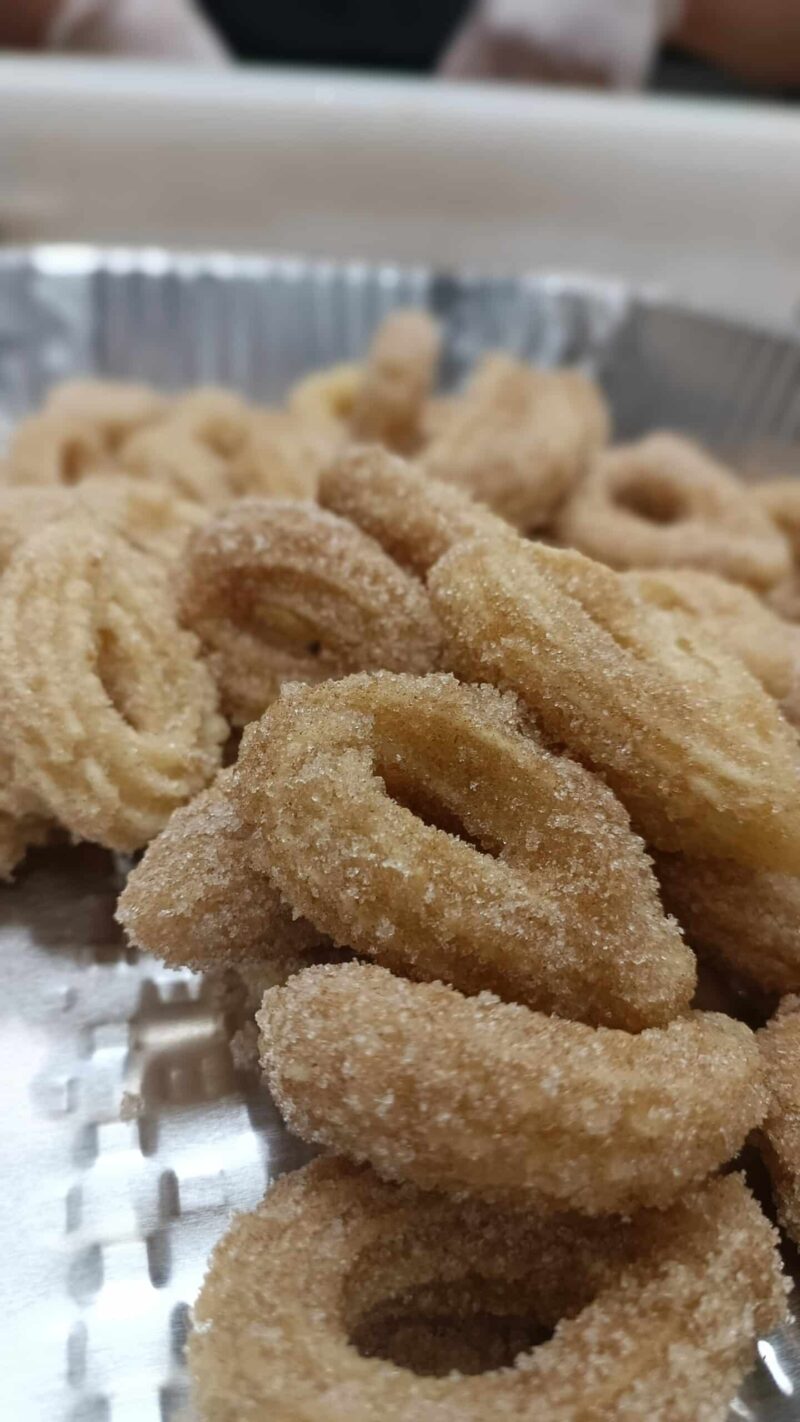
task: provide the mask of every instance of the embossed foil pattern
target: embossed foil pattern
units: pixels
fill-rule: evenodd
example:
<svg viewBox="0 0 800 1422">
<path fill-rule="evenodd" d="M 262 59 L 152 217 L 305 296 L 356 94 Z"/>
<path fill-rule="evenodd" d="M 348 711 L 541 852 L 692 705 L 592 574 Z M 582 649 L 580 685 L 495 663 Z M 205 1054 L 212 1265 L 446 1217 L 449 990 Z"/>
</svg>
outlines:
<svg viewBox="0 0 800 1422">
<path fill-rule="evenodd" d="M 184 1350 L 195 1297 L 210 1249 L 235 1210 L 255 1206 L 271 1177 L 306 1160 L 308 1152 L 288 1135 L 259 1083 L 236 1070 L 220 1009 L 208 986 L 189 972 L 174 972 L 125 948 L 112 911 L 127 866 L 98 850 L 79 848 L 34 853 L 15 886 L 0 889 L 0 1127 L 2 1133 L 0 1415 L 12 1422 L 162 1422 L 188 1418 Z M 495 344 L 543 362 L 580 361 L 599 376 L 610 398 L 620 436 L 632 436 L 657 425 L 677 425 L 770 471 L 800 466 L 800 344 L 789 338 L 744 330 L 608 283 L 540 277 L 488 280 L 354 265 L 342 268 L 293 260 L 97 250 L 80 247 L 0 253 L 0 436 L 59 379 L 85 372 L 147 380 L 170 388 L 209 381 L 232 385 L 254 398 L 274 399 L 308 368 L 359 355 L 386 310 L 409 302 L 429 305 L 445 322 L 444 381 L 454 385 L 481 351 Z M 760 1363 L 731 1411 L 732 1418 L 779 1422 L 800 1416 L 800 1335 L 792 1325 L 760 1345 Z"/>
</svg>

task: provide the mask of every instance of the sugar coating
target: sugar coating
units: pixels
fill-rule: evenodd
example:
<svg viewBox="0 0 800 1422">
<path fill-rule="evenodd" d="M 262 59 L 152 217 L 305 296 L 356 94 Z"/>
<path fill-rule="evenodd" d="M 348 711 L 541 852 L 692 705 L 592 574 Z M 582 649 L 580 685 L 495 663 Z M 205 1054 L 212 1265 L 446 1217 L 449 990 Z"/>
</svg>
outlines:
<svg viewBox="0 0 800 1422">
<path fill-rule="evenodd" d="M 243 500 L 192 536 L 184 557 L 179 599 L 182 619 L 201 639 L 220 690 L 225 711 L 239 725 L 254 719 L 275 699 L 284 681 L 315 682 L 361 669 L 378 668 L 424 672 L 439 664 L 440 632 L 425 592 L 417 580 L 397 566 L 375 541 L 343 519 L 312 504 L 275 500 Z"/>
<path fill-rule="evenodd" d="M 620 575 L 576 552 L 507 539 L 457 544 L 429 574 L 429 593 L 446 634 L 445 661 L 462 676 L 511 688 L 523 698 L 548 736 L 603 773 L 629 810 L 634 825 L 655 847 L 709 857 L 730 858 L 746 866 L 790 873 L 800 873 L 800 753 L 795 732 L 747 669 L 686 621 L 648 603 Z"/>
<path fill-rule="evenodd" d="M 168 589 L 158 564 L 117 536 L 77 516 L 47 525 L 18 548 L 4 573 L 0 590 L 0 676 L 2 735 L 21 788 L 36 798 L 46 812 L 74 835 L 120 850 L 131 850 L 147 842 L 163 827 L 172 811 L 206 784 L 217 768 L 227 727 L 217 711 L 216 690 L 195 638 L 178 627 Z"/>
<path fill-rule="evenodd" d="M 320 504 L 355 524 L 376 541 L 402 567 L 424 578 L 430 568 L 455 542 L 478 536 L 501 536 L 512 531 L 508 524 L 459 489 L 429 478 L 412 465 L 378 446 L 348 449 L 321 474 L 318 495 Z"/>
<path fill-rule="evenodd" d="M 377 442 L 397 451 L 413 453 L 422 441 L 426 402 L 434 384 L 441 346 L 441 331 L 438 324 L 423 310 L 399 310 L 388 315 L 380 325 L 371 346 L 355 396 L 349 423 L 352 437 L 360 441 Z"/>
<path fill-rule="evenodd" d="M 669 1211 L 598 1220 L 502 1208 L 383 1183 L 370 1171 L 325 1158 L 278 1181 L 255 1213 L 240 1215 L 215 1251 L 196 1308 L 189 1353 L 195 1403 L 205 1422 L 301 1422 L 338 1422 L 347 1416 L 378 1422 L 480 1422 L 541 1417 L 550 1422 L 724 1422 L 729 1403 L 754 1357 L 754 1337 L 774 1327 L 786 1313 L 785 1286 L 773 1231 L 737 1174 L 689 1191 Z M 521 1316 L 555 1332 L 549 1342 L 516 1357 L 512 1365 L 477 1375 L 423 1376 L 377 1357 L 363 1357 L 349 1341 L 366 1318 L 392 1301 L 420 1300 L 423 1319 L 438 1293 L 443 1294 L 455 1325 L 477 1313 Z"/>
<path fill-rule="evenodd" d="M 740 659 L 752 674 L 778 703 L 787 719 L 796 726 L 800 720 L 800 629 L 791 626 L 751 591 L 714 574 L 687 568 L 625 573 L 624 578 L 647 601 L 670 612 L 687 616 L 694 622 L 726 652 Z"/>
<path fill-rule="evenodd" d="M 177 966 L 188 966 L 200 971 L 226 964 L 254 963 L 256 973 L 268 973 L 320 945 L 321 937 L 307 922 L 294 916 L 266 874 L 255 871 L 246 852 L 250 834 L 230 793 L 235 770 L 221 771 L 214 784 L 172 815 L 162 832 L 150 843 L 140 863 L 131 872 L 118 902 L 117 917 L 134 945 Z"/>
<path fill-rule="evenodd" d="M 794 478 L 783 478 L 767 481 L 753 489 L 753 496 L 788 541 L 791 552 L 791 569 L 769 592 L 769 601 L 780 615 L 794 621 L 800 621 L 800 481 Z"/>
<path fill-rule="evenodd" d="M 758 1034 L 768 1092 L 767 1114 L 760 1133 L 761 1152 L 770 1175 L 780 1223 L 796 1243 L 800 1243 L 800 998 L 789 996 L 781 1004 L 779 1011 L 766 1028 Z"/>
<path fill-rule="evenodd" d="M 547 1011 L 630 1029 L 667 1022 L 688 1004 L 694 988 L 694 961 L 673 921 L 663 915 L 650 862 L 621 805 L 603 783 L 571 760 L 553 755 L 522 731 L 523 718 L 516 698 L 437 674 L 421 678 L 378 671 L 313 688 L 291 687 L 262 719 L 245 729 L 233 794 L 252 829 L 251 854 L 255 867 L 265 869 L 289 903 L 338 944 L 416 977 L 444 980 L 470 993 L 486 989 Z"/>
<path fill-rule="evenodd" d="M 670 433 L 655 433 L 637 443 L 608 450 L 597 458 L 558 519 L 557 532 L 561 541 L 615 568 L 687 566 L 713 572 L 760 589 L 769 589 L 789 572 L 790 561 L 787 541 L 751 493 L 734 475 L 694 442 Z"/>
<path fill-rule="evenodd" d="M 266 1081 L 290 1128 L 304 1139 L 323 1144 L 357 1161 L 369 1161 L 381 1175 L 432 1189 L 530 1201 L 533 1207 L 571 1208 L 590 1213 L 628 1212 L 643 1205 L 664 1206 L 733 1156 L 763 1115 L 764 1094 L 756 1039 L 745 1025 L 720 1014 L 694 1014 L 637 1035 L 546 1016 L 484 994 L 469 999 L 443 984 L 406 982 L 376 965 L 354 964 L 308 969 L 266 993 L 258 1019 Z"/>
<path fill-rule="evenodd" d="M 655 863 L 665 905 L 680 922 L 693 946 L 719 964 L 765 991 L 783 993 L 800 991 L 800 877 L 747 869 L 731 861 L 701 859 L 677 855 L 656 854 Z"/>
<path fill-rule="evenodd" d="M 457 485 L 524 532 L 545 526 L 584 472 L 590 459 L 608 439 L 609 415 L 601 392 L 585 376 L 574 370 L 540 370 L 499 353 L 491 353 L 478 364 L 463 395 L 455 404 L 420 459 L 427 476 Z"/>
</svg>

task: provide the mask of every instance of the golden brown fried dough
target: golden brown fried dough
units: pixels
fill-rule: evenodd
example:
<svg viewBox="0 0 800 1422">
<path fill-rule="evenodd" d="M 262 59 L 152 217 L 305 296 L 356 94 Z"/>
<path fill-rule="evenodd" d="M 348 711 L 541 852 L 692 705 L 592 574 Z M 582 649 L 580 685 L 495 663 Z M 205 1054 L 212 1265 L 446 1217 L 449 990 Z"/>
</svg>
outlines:
<svg viewBox="0 0 800 1422">
<path fill-rule="evenodd" d="M 21 786 L 73 835 L 124 851 L 145 844 L 166 823 L 171 811 L 201 788 L 216 771 L 227 726 L 216 711 L 216 692 L 193 635 L 179 629 L 159 565 L 117 537 L 78 517 L 54 522 L 29 539 L 14 553 L 0 585 L 0 685 L 3 701 L 4 738 Z"/>
<path fill-rule="evenodd" d="M 574 552 L 508 539 L 458 544 L 443 557 L 429 575 L 429 592 L 446 634 L 446 659 L 459 675 L 511 688 L 521 696 L 549 737 L 604 774 L 629 811 L 634 825 L 656 848 L 734 860 L 750 868 L 800 874 L 800 754 L 795 733 L 743 664 L 724 654 L 696 628 L 647 602 L 619 574 Z"/>
<path fill-rule="evenodd" d="M 735 1155 L 763 1115 L 765 1100 L 757 1042 L 747 1026 L 718 1013 L 692 1014 L 638 1035 L 559 1020 L 485 994 L 470 999 L 440 983 L 409 983 L 376 966 L 356 963 L 309 969 L 267 992 L 258 1019 L 266 1081 L 290 1128 L 304 1140 L 322 1144 L 357 1161 L 368 1161 L 382 1176 L 431 1188 L 501 1200 L 527 1200 L 533 1208 L 575 1209 L 592 1214 L 625 1212 L 644 1206 L 663 1207 Z"/>
<path fill-rule="evenodd" d="M 670 854 L 656 854 L 655 863 L 666 909 L 678 919 L 693 947 L 765 992 L 785 993 L 800 990 L 800 877 L 747 869 L 727 860 L 705 860 Z"/>
<path fill-rule="evenodd" d="M 383 1183 L 371 1172 L 327 1158 L 281 1179 L 254 1213 L 241 1215 L 217 1247 L 198 1302 L 189 1352 L 195 1404 L 204 1422 L 236 1422 L 268 1416 L 274 1422 L 367 1420 L 375 1422 L 501 1422 L 538 1417 L 554 1422 L 724 1422 L 731 1399 L 754 1358 L 755 1340 L 786 1316 L 785 1289 L 774 1232 L 738 1176 L 715 1180 L 689 1193 L 667 1212 L 645 1212 L 630 1220 L 591 1220 L 493 1208 Z M 393 1362 L 392 1338 L 383 1340 L 383 1356 L 364 1356 L 352 1342 L 369 1339 L 373 1320 L 394 1314 L 419 1327 L 443 1314 L 457 1332 L 462 1319 L 475 1347 L 474 1377 L 457 1371 L 433 1349 L 434 1377 Z M 513 1323 L 507 1356 L 481 1344 Z M 515 1357 L 513 1341 L 528 1334 L 528 1348 Z M 534 1343 L 554 1327 L 550 1342 Z M 477 1315 L 484 1327 L 469 1332 Z"/>
<path fill-rule="evenodd" d="M 311 504 L 251 499 L 241 502 L 192 537 L 184 561 L 180 603 L 182 620 L 200 636 L 221 692 L 224 710 L 240 726 L 260 715 L 287 681 L 315 682 L 362 669 L 381 668 L 426 672 L 438 665 L 441 637 L 426 594 L 417 580 L 399 568 L 371 538 L 344 520 Z"/>
<path fill-rule="evenodd" d="M 378 672 L 314 688 L 289 687 L 267 714 L 244 733 L 234 791 L 245 819 L 253 826 L 252 863 L 266 870 L 288 902 L 337 943 L 422 979 L 444 979 L 470 994 L 485 989 L 550 1012 L 634 1030 L 668 1021 L 688 1004 L 694 988 L 694 958 L 662 912 L 650 863 L 621 806 L 602 782 L 569 759 L 554 756 L 526 734 L 517 699 L 441 676 L 415 677 Z"/>
<path fill-rule="evenodd" d="M 234 769 L 221 771 L 214 784 L 174 814 L 129 876 L 118 905 L 117 916 L 133 945 L 174 965 L 203 970 L 228 964 L 285 962 L 319 946 L 323 939 L 307 922 L 294 916 L 267 876 L 252 867 L 247 851 L 250 836 L 230 792 Z"/>
</svg>

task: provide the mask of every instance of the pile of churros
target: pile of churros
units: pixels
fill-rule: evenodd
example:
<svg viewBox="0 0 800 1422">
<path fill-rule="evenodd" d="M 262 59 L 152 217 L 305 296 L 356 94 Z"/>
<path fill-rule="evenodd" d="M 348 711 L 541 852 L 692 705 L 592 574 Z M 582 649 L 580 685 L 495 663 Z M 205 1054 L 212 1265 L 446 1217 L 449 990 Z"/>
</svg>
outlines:
<svg viewBox="0 0 800 1422">
<path fill-rule="evenodd" d="M 134 946 L 238 985 L 243 1031 L 290 1129 L 325 1153 L 271 1188 L 258 1211 L 238 1217 L 215 1251 L 196 1309 L 190 1357 L 197 1413 L 207 1422 L 486 1422 L 486 1418 L 567 1422 L 722 1422 L 756 1347 L 787 1313 L 777 1231 L 749 1190 L 739 1155 L 746 1143 L 768 1166 L 780 1226 L 800 1237 L 800 982 L 800 483 L 746 484 L 687 439 L 669 432 L 613 448 L 603 395 L 578 371 L 535 369 L 501 353 L 484 357 L 458 394 L 436 394 L 440 332 L 423 312 L 389 316 L 362 362 L 309 375 L 273 410 L 213 388 L 170 398 L 136 386 L 88 381 L 62 385 L 13 435 L 0 478 L 0 869 L 9 878 L 31 845 L 65 836 L 143 855 L 130 874 L 117 913 Z"/>
</svg>

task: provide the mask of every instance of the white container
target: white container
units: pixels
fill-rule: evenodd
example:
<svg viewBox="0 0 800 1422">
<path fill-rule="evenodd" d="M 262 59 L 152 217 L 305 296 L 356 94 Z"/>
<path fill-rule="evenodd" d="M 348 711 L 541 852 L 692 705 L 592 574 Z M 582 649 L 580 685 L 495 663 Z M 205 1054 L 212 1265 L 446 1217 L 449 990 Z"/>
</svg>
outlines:
<svg viewBox="0 0 800 1422">
<path fill-rule="evenodd" d="M 213 71 L 11 57 L 0 60 L 0 241 L 88 240 L 281 251 L 478 267 L 489 271 L 580 270 L 663 287 L 690 301 L 768 322 L 788 323 L 800 305 L 800 113 L 764 106 L 670 100 L 243 69 Z"/>
</svg>

